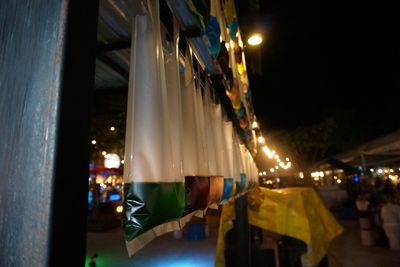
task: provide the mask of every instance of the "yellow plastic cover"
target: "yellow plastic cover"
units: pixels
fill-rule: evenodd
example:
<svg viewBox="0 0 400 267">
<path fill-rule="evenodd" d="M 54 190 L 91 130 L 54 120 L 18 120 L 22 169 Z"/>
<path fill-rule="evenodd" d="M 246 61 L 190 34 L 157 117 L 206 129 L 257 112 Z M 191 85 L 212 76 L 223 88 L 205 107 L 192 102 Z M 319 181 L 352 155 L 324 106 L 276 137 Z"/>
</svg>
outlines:
<svg viewBox="0 0 400 267">
<path fill-rule="evenodd" d="M 326 254 L 331 241 L 343 232 L 343 227 L 339 224 L 331 213 L 325 206 L 315 191 L 311 188 L 289 188 L 276 190 L 272 190 L 259 187 L 259 190 L 253 190 L 248 196 L 248 204 L 249 202 L 248 215 L 249 223 L 262 228 L 279 234 L 289 236 L 304 241 L 307 245 L 307 252 L 302 257 L 302 266 L 314 266 L 318 264 Z M 232 221 L 235 217 L 234 203 L 231 202 L 223 206 L 220 221 L 220 225 L 217 243 L 216 260 L 216 266 L 225 266 L 224 252 L 225 248 L 224 238 L 226 233 L 234 227 Z"/>
</svg>

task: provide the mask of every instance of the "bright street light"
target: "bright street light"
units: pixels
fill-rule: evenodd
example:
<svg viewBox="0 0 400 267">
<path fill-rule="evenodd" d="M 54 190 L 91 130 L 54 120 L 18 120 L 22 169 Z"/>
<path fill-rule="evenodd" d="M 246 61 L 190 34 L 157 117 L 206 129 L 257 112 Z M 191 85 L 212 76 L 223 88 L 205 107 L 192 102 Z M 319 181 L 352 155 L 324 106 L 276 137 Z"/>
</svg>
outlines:
<svg viewBox="0 0 400 267">
<path fill-rule="evenodd" d="M 254 46 L 258 45 L 262 43 L 262 37 L 261 35 L 257 33 L 258 34 L 254 34 L 249 37 L 247 42 L 249 43 L 247 44 Z"/>
</svg>

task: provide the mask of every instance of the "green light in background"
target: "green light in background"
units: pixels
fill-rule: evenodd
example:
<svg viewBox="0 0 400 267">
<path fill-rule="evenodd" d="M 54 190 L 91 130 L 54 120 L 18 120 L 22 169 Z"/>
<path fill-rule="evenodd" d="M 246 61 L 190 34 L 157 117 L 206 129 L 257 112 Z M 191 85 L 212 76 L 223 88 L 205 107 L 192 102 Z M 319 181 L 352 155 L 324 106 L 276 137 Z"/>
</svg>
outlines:
<svg viewBox="0 0 400 267">
<path fill-rule="evenodd" d="M 112 262 L 113 262 L 111 257 L 103 257 L 99 255 L 97 258 L 95 258 L 96 267 L 108 267 L 113 266 Z M 85 267 L 89 267 L 90 266 L 89 264 L 91 260 L 91 258 L 90 256 L 86 256 L 85 265 Z"/>
</svg>

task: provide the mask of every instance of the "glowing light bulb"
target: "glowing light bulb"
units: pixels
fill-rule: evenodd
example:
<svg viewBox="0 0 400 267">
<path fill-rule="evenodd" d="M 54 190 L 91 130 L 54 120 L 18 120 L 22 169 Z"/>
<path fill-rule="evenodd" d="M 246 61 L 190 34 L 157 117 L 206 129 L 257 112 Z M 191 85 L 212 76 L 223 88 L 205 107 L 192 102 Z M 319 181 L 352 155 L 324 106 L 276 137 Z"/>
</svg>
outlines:
<svg viewBox="0 0 400 267">
<path fill-rule="evenodd" d="M 258 45 L 262 43 L 262 36 L 259 34 L 253 34 L 253 35 L 249 37 L 247 42 L 249 43 L 247 44 L 254 46 Z"/>
</svg>

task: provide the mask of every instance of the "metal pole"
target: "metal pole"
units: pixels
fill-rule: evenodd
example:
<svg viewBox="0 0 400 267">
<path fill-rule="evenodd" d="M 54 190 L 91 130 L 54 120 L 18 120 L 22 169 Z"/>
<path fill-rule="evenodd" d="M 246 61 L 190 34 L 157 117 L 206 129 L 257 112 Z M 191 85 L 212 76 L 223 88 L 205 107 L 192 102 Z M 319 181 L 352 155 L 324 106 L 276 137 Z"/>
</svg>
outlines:
<svg viewBox="0 0 400 267">
<path fill-rule="evenodd" d="M 366 169 L 366 165 L 364 153 L 361 153 L 360 158 L 361 156 L 361 161 L 363 169 L 363 176 L 365 176 L 367 171 Z"/>
</svg>

